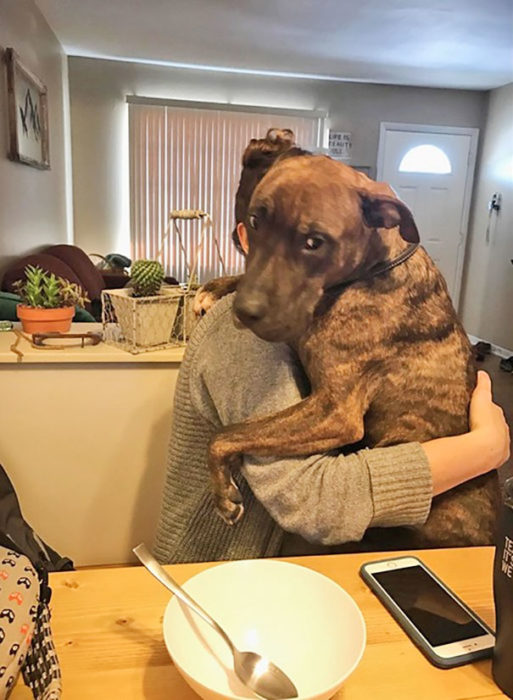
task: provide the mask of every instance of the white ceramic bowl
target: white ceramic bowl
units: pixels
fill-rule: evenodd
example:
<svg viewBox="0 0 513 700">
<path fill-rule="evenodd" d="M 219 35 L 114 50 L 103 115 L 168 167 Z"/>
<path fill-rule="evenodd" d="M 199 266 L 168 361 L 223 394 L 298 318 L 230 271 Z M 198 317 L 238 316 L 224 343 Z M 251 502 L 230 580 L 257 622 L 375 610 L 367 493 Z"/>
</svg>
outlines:
<svg viewBox="0 0 513 700">
<path fill-rule="evenodd" d="M 184 587 L 221 625 L 240 650 L 260 653 L 279 666 L 291 679 L 297 687 L 301 700 L 329 700 L 359 663 L 365 646 L 366 632 L 363 616 L 353 599 L 339 586 L 327 577 L 301 566 L 272 560 L 251 560 L 225 563 L 204 571 L 188 580 Z M 238 680 L 233 671 L 231 653 L 220 637 L 194 613 L 173 597 L 167 607 L 164 618 L 164 637 L 169 652 L 177 668 L 190 686 L 204 700 L 231 700 L 256 697 Z"/>
</svg>

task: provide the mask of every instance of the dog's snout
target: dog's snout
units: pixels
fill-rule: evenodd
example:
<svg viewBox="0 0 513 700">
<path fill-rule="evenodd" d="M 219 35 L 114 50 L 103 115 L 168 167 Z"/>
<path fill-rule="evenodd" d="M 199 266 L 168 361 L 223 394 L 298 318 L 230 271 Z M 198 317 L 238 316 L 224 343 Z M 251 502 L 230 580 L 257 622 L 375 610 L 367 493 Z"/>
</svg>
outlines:
<svg viewBox="0 0 513 700">
<path fill-rule="evenodd" d="M 263 319 L 267 311 L 267 303 L 263 295 L 252 295 L 246 297 L 238 294 L 234 304 L 234 309 L 237 316 L 243 324 L 251 324 Z"/>
</svg>

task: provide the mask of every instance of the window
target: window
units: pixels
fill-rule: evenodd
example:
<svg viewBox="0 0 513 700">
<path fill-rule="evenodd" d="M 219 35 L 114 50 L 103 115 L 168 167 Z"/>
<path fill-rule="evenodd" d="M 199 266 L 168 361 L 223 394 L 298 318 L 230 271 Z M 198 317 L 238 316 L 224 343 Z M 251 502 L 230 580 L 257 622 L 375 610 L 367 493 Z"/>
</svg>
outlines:
<svg viewBox="0 0 513 700">
<path fill-rule="evenodd" d="M 319 146 L 324 118 L 314 113 L 291 114 L 288 110 L 265 113 L 261 111 L 243 111 L 239 108 L 197 108 L 192 105 L 178 106 L 173 103 L 151 104 L 129 103 L 131 222 L 131 249 L 133 258 L 154 258 L 160 249 L 167 226 L 170 211 L 178 209 L 198 209 L 208 212 L 212 217 L 213 223 L 200 250 L 197 269 L 200 282 L 225 274 L 237 274 L 243 270 L 243 259 L 232 244 L 231 235 L 234 226 L 234 199 L 240 176 L 242 152 L 252 137 L 262 138 L 270 127 L 293 129 L 298 144 L 308 149 Z M 164 248 L 163 261 L 167 273 L 184 283 L 187 278 L 185 255 L 171 229 L 169 244 Z M 202 227 L 198 222 L 179 221 L 181 235 L 189 264 L 194 259 Z M 213 233 L 217 235 L 226 270 L 221 267 Z"/>
<path fill-rule="evenodd" d="M 447 156 L 441 148 L 433 145 L 426 144 L 411 148 L 403 157 L 399 166 L 399 172 L 423 173 L 442 174 L 451 174 L 451 165 Z"/>
</svg>

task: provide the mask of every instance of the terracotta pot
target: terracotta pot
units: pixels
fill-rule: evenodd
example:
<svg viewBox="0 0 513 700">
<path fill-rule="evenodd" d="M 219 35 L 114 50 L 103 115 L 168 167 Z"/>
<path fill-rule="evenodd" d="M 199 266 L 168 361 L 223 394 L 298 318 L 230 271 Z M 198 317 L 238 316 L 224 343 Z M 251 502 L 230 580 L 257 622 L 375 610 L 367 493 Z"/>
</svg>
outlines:
<svg viewBox="0 0 513 700">
<path fill-rule="evenodd" d="M 21 322 L 23 331 L 30 333 L 68 332 L 71 327 L 71 323 L 75 313 L 75 307 L 66 307 L 50 309 L 28 307 L 21 304 L 17 306 L 17 315 Z"/>
</svg>

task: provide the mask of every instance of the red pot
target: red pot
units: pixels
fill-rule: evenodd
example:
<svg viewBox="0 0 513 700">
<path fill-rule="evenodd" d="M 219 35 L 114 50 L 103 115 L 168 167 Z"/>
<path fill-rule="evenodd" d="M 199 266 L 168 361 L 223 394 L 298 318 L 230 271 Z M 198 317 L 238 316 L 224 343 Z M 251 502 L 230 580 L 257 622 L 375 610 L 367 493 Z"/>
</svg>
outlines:
<svg viewBox="0 0 513 700">
<path fill-rule="evenodd" d="M 17 315 L 21 322 L 23 331 L 33 334 L 39 333 L 59 332 L 61 333 L 70 331 L 72 320 L 75 314 L 75 307 L 65 307 L 50 309 L 28 307 L 21 304 L 17 306 Z"/>
</svg>

